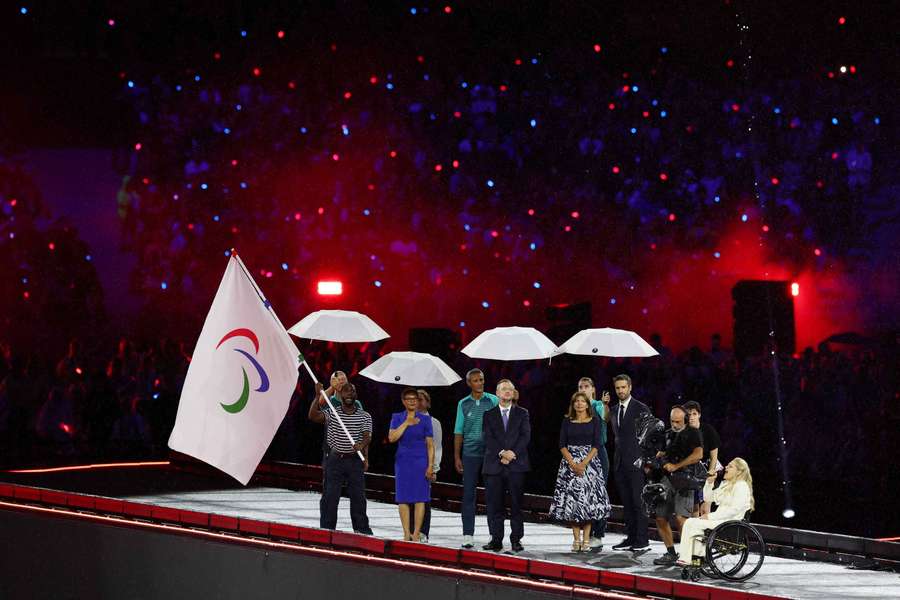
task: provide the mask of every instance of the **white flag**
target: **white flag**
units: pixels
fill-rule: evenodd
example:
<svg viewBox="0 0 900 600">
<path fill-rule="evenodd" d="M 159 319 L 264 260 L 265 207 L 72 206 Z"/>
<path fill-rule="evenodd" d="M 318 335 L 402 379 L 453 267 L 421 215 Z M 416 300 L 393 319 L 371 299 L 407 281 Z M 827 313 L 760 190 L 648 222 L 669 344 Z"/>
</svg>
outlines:
<svg viewBox="0 0 900 600">
<path fill-rule="evenodd" d="M 232 255 L 196 345 L 181 394 L 175 425 L 169 440 L 169 447 L 214 466 L 246 485 L 254 473 L 285 415 L 297 380 L 299 361 L 297 348 L 237 256 Z"/>
</svg>

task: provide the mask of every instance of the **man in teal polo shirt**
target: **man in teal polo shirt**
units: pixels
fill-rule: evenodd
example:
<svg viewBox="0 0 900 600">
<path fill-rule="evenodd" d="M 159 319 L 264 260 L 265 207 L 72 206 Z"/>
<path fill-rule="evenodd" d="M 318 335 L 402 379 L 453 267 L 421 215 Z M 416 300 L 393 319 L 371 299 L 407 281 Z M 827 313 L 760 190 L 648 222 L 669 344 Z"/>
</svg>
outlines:
<svg viewBox="0 0 900 600">
<path fill-rule="evenodd" d="M 471 391 L 469 395 L 459 401 L 454 431 L 454 446 L 455 468 L 463 477 L 463 496 L 461 510 L 463 529 L 463 548 L 473 548 L 476 505 L 476 489 L 484 458 L 484 445 L 482 431 L 484 413 L 499 404 L 497 396 L 484 392 L 485 380 L 483 372 L 477 368 L 469 371 L 466 376 L 466 381 Z"/>
</svg>

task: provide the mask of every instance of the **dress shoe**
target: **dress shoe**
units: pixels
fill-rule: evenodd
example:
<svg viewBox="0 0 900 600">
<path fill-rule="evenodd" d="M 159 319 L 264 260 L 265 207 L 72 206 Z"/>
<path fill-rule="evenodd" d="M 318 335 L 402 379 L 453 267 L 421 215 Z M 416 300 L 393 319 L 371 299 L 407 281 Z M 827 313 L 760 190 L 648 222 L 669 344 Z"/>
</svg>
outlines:
<svg viewBox="0 0 900 600">
<path fill-rule="evenodd" d="M 483 550 L 488 551 L 496 551 L 498 552 L 503 550 L 503 545 L 499 542 L 492 541 L 482 546 Z"/>
<path fill-rule="evenodd" d="M 626 539 L 619 543 L 612 546 L 612 550 L 617 551 L 628 551 L 632 550 L 632 543 Z"/>
<path fill-rule="evenodd" d="M 511 548 L 514 553 L 518 553 L 524 551 L 524 546 L 519 542 L 521 541 L 516 541 L 511 543 Z"/>
</svg>

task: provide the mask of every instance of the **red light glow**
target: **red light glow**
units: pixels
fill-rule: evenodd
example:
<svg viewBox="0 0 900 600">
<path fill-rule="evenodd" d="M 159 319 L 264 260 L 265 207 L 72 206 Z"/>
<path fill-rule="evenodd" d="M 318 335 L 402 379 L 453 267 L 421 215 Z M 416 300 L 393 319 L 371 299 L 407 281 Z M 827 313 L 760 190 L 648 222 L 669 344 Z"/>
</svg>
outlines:
<svg viewBox="0 0 900 600">
<path fill-rule="evenodd" d="M 343 292 L 342 281 L 317 281 L 317 291 L 319 295 L 328 296 L 337 296 L 342 295 Z"/>
</svg>

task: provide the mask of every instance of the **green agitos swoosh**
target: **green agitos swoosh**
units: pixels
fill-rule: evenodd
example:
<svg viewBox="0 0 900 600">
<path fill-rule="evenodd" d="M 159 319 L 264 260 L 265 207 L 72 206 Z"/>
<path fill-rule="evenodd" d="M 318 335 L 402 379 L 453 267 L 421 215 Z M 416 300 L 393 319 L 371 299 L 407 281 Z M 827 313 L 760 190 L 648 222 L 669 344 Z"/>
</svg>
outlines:
<svg viewBox="0 0 900 600">
<path fill-rule="evenodd" d="M 250 391 L 248 377 L 244 368 L 242 366 L 243 380 L 243 387 L 242 392 L 237 401 L 232 404 L 226 405 L 227 404 L 220 403 L 223 409 L 229 413 L 234 414 L 239 412 L 244 409 L 248 401 Z"/>
</svg>

